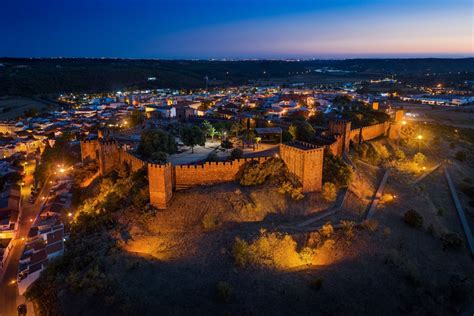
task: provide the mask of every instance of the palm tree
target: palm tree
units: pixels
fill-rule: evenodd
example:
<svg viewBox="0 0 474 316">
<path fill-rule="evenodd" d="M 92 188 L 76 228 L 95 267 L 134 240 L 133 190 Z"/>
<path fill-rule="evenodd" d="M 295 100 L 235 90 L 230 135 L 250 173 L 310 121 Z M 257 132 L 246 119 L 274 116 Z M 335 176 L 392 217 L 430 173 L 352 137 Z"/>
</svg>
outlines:
<svg viewBox="0 0 474 316">
<path fill-rule="evenodd" d="M 208 130 L 207 132 L 210 137 L 211 135 L 211 139 L 213 143 L 213 141 L 214 135 L 215 137 L 218 133 L 218 132 L 211 124 L 211 126 Z"/>
</svg>

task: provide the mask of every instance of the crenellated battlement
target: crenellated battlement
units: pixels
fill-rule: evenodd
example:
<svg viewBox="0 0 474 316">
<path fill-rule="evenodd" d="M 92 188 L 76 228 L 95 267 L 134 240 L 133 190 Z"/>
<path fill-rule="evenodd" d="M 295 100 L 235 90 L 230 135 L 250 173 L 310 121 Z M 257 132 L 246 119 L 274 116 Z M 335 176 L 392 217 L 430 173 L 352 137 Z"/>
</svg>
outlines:
<svg viewBox="0 0 474 316">
<path fill-rule="evenodd" d="M 287 166 L 289 172 L 293 182 L 299 182 L 302 186 L 303 192 L 309 192 L 320 191 L 322 187 L 322 168 L 324 153 L 324 147 L 319 146 L 303 142 L 295 141 L 280 146 L 280 156 Z"/>
</svg>

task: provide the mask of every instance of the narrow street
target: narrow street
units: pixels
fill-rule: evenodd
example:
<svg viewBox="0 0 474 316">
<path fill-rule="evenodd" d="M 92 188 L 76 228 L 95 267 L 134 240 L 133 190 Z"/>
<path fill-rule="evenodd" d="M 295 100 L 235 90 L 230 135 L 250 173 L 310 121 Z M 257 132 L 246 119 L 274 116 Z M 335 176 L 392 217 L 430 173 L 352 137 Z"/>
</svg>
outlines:
<svg viewBox="0 0 474 316">
<path fill-rule="evenodd" d="M 22 187 L 21 194 L 19 226 L 16 238 L 15 237 L 13 249 L 10 254 L 5 268 L 0 275 L 0 316 L 4 316 L 17 315 L 17 302 L 20 303 L 19 300 L 17 283 L 17 275 L 20 257 L 21 257 L 28 233 L 32 225 L 34 220 L 40 211 L 43 204 L 47 197 L 52 185 L 47 180 L 45 186 L 43 187 L 34 204 L 28 202 L 30 195 L 30 188 L 34 181 L 33 177 L 34 165 L 33 161 L 29 161 L 29 164 L 25 168 L 24 186 Z M 28 310 L 28 315 L 32 315 L 33 311 Z"/>
</svg>

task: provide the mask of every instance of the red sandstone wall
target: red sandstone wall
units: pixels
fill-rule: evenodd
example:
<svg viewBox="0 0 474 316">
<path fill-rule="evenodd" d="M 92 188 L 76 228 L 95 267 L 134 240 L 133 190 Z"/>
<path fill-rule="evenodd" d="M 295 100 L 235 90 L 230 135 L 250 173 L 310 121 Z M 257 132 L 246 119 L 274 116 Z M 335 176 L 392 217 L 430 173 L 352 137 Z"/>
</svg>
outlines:
<svg viewBox="0 0 474 316">
<path fill-rule="evenodd" d="M 176 189 L 181 189 L 199 185 L 204 185 L 225 182 L 237 180 L 235 179 L 242 166 L 246 163 L 253 160 L 259 161 L 261 163 L 270 158 L 268 157 L 261 157 L 259 158 L 240 159 L 228 162 L 210 162 L 200 165 L 178 165 L 174 167 L 174 181 Z"/>
</svg>

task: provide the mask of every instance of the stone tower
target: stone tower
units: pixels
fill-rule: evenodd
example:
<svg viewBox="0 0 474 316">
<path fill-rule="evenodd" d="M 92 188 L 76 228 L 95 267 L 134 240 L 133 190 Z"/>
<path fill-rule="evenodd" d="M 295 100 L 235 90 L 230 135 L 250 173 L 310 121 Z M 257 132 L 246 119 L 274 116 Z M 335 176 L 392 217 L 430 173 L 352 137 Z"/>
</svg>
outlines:
<svg viewBox="0 0 474 316">
<path fill-rule="evenodd" d="M 173 185 L 173 169 L 172 164 L 168 163 L 163 165 L 157 164 L 148 164 L 148 178 L 149 184 L 150 204 L 159 209 L 165 209 L 167 208 L 172 197 Z"/>
<path fill-rule="evenodd" d="M 81 157 L 83 163 L 87 160 L 98 160 L 99 156 L 99 141 L 96 139 L 92 140 L 84 140 L 80 141 Z"/>
<path fill-rule="evenodd" d="M 349 151 L 350 143 L 351 125 L 351 121 L 349 120 L 339 119 L 329 120 L 329 134 L 331 135 L 340 134 L 342 137 L 342 148 L 343 152 L 347 152 Z"/>
<path fill-rule="evenodd" d="M 120 161 L 117 142 L 114 139 L 109 141 L 104 141 L 100 142 L 99 147 L 99 169 L 101 175 L 105 175 L 113 171 L 116 167 L 120 165 L 119 161 Z"/>
<path fill-rule="evenodd" d="M 303 193 L 310 192 L 321 191 L 322 187 L 322 176 L 324 153 L 324 147 L 319 147 L 315 145 L 298 141 L 294 141 L 287 144 L 282 144 L 280 147 L 280 156 L 287 166 L 291 177 L 301 183 Z"/>
</svg>

